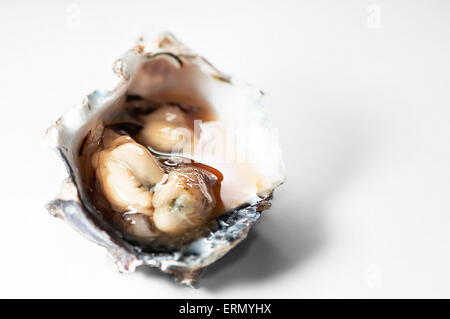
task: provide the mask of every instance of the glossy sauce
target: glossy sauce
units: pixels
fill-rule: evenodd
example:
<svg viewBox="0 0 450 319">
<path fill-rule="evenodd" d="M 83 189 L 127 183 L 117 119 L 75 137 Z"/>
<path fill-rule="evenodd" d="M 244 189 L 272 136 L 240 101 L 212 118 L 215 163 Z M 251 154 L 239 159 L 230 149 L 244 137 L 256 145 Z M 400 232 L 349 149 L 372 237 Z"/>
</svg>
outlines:
<svg viewBox="0 0 450 319">
<path fill-rule="evenodd" d="M 94 137 L 92 131 L 82 140 L 79 150 L 79 156 L 82 176 L 88 197 L 97 210 L 121 232 L 127 240 L 138 245 L 148 251 L 169 251 L 195 239 L 215 229 L 216 225 L 215 219 L 226 211 L 220 196 L 220 188 L 223 177 L 222 173 L 210 166 L 183 158 L 182 160 L 150 150 L 159 163 L 162 169 L 167 173 L 176 168 L 191 166 L 201 171 L 203 175 L 208 176 L 208 186 L 215 199 L 215 204 L 210 218 L 203 226 L 187 231 L 180 235 L 172 235 L 159 231 L 154 226 L 151 218 L 139 213 L 130 211 L 120 212 L 114 210 L 104 195 L 99 181 L 91 164 L 91 158 L 96 151 L 103 149 L 103 135 L 99 138 Z M 143 115 L 149 114 L 163 104 L 159 102 L 143 100 L 134 96 L 129 96 L 122 110 L 103 123 L 105 128 L 110 128 L 122 135 L 130 135 L 133 139 L 139 133 L 143 126 L 139 119 Z M 206 107 L 193 106 L 189 104 L 176 102 L 163 102 L 178 107 L 186 114 L 190 128 L 194 131 L 194 120 L 210 121 L 215 119 L 214 115 L 210 108 Z M 152 236 L 138 237 L 129 229 L 137 225 L 147 231 Z"/>
</svg>

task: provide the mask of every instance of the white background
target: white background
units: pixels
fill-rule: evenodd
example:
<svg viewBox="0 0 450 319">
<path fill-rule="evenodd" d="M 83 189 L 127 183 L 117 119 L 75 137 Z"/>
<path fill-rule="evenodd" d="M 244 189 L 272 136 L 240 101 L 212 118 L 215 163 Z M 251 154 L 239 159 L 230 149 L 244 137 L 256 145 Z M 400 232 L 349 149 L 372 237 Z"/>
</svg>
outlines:
<svg viewBox="0 0 450 319">
<path fill-rule="evenodd" d="M 113 3 L 109 1 L 60 1 L 48 2 L 2 1 L 0 8 L 0 94 L 1 116 L 0 198 L 2 203 L 0 234 L 0 297 L 125 297 L 168 298 L 221 297 L 450 297 L 450 3 L 446 1 L 171 1 Z M 287 171 L 287 182 L 276 191 L 272 208 L 253 229 L 248 240 L 207 270 L 200 288 L 196 290 L 180 286 L 154 270 L 140 270 L 132 274 L 120 275 L 103 249 L 84 239 L 62 222 L 51 217 L 43 207 L 56 193 L 65 172 L 62 164 L 41 142 L 44 131 L 69 106 L 79 103 L 84 95 L 108 82 L 113 61 L 144 31 L 167 29 L 222 70 L 265 90 L 275 128 L 279 126 Z"/>
</svg>

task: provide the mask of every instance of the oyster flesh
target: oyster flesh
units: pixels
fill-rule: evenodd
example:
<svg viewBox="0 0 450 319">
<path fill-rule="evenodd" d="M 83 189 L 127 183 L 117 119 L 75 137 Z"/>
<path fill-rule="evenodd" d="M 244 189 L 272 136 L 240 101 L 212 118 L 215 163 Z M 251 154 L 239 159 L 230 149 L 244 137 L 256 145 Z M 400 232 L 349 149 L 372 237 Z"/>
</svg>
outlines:
<svg viewBox="0 0 450 319">
<path fill-rule="evenodd" d="M 110 91 L 95 91 L 87 96 L 81 105 L 71 108 L 47 130 L 45 138 L 47 143 L 56 150 L 66 165 L 69 174 L 58 196 L 46 205 L 50 213 L 63 219 L 89 239 L 105 247 L 121 272 L 134 271 L 137 266 L 145 265 L 159 268 L 172 275 L 180 282 L 191 286 L 195 284 L 204 268 L 220 258 L 246 237 L 251 226 L 269 206 L 274 189 L 284 181 L 284 169 L 276 130 L 272 128 L 262 105 L 262 92 L 238 81 L 219 71 L 205 59 L 190 50 L 169 33 L 162 33 L 153 42 L 142 39 L 113 64 L 117 85 Z"/>
</svg>

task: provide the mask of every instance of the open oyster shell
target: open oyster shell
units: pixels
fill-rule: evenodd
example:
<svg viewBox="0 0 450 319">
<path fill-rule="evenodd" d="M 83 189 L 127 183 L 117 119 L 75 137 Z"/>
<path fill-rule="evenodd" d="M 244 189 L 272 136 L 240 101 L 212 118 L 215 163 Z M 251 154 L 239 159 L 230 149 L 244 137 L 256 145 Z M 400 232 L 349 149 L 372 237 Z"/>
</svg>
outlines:
<svg viewBox="0 0 450 319">
<path fill-rule="evenodd" d="M 52 215 L 63 219 L 84 236 L 107 249 L 121 272 L 133 271 L 139 266 L 144 265 L 156 267 L 172 275 L 180 282 L 192 286 L 197 281 L 203 268 L 209 265 L 223 256 L 246 237 L 250 228 L 258 219 L 262 211 L 269 207 L 273 191 L 284 179 L 284 170 L 277 139 L 266 135 L 270 122 L 261 104 L 262 92 L 232 79 L 215 68 L 206 60 L 185 47 L 170 34 L 164 32 L 155 41 L 147 42 L 141 39 L 136 46 L 124 54 L 113 66 L 118 82 L 113 90 L 104 92 L 96 91 L 88 95 L 80 106 L 71 108 L 48 129 L 45 136 L 46 143 L 56 150 L 66 165 L 69 176 L 64 182 L 59 195 L 46 206 Z M 262 163 L 254 162 L 254 166 L 260 174 L 258 178 L 260 187 L 254 196 L 246 197 L 246 204 L 230 210 L 217 219 L 217 229 L 171 253 L 147 252 L 129 242 L 113 227 L 106 221 L 89 200 L 81 176 L 79 156 L 80 149 L 88 134 L 95 140 L 104 119 L 119 109 L 127 94 L 138 94 L 145 97 L 169 91 L 181 94 L 188 91 L 209 103 L 220 119 L 226 125 L 251 127 L 263 129 L 252 141 L 253 147 L 250 156 L 254 159 L 265 159 Z M 166 60 L 174 71 L 164 67 L 155 67 L 145 71 L 145 66 L 150 60 Z M 270 152 L 264 147 L 270 144 Z"/>
</svg>

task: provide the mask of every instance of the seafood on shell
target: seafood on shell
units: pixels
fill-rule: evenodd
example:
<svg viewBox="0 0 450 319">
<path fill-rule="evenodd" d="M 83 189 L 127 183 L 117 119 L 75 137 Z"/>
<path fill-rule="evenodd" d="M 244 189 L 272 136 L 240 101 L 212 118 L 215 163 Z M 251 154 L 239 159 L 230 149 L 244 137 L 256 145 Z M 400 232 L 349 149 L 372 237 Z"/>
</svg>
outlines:
<svg viewBox="0 0 450 319">
<path fill-rule="evenodd" d="M 117 81 L 115 87 L 108 91 L 94 91 L 85 98 L 81 105 L 69 109 L 46 131 L 45 140 L 59 155 L 65 164 L 69 175 L 63 183 L 60 193 L 46 205 L 51 214 L 64 220 L 84 236 L 107 249 L 121 272 L 133 271 L 139 266 L 157 267 L 184 284 L 193 286 L 199 278 L 203 269 L 223 256 L 246 237 L 251 227 L 270 204 L 274 189 L 284 181 L 284 168 L 277 135 L 262 104 L 262 92 L 219 71 L 204 58 L 190 50 L 169 33 L 162 33 L 153 40 L 140 39 L 137 44 L 116 61 L 113 68 Z"/>
</svg>

